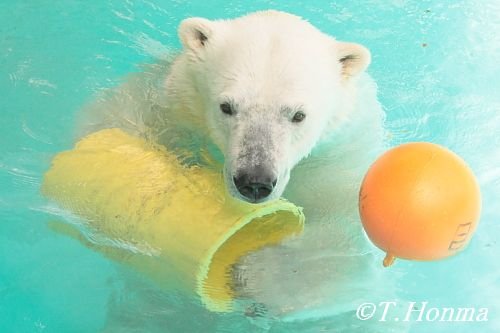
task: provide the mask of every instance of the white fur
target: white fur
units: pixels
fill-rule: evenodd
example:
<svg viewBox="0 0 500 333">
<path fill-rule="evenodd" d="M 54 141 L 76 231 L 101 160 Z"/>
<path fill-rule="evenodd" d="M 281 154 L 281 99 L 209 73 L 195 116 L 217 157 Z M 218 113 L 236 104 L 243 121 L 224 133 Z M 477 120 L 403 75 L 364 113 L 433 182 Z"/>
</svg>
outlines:
<svg viewBox="0 0 500 333">
<path fill-rule="evenodd" d="M 254 139 L 269 159 L 278 176 L 278 183 L 272 197 L 283 196 L 305 209 L 307 223 L 304 235 L 277 247 L 265 249 L 242 260 L 238 276 L 241 292 L 252 299 L 262 303 L 276 315 L 299 313 L 304 310 L 321 315 L 353 310 L 357 301 L 374 294 L 381 275 L 361 226 L 357 211 L 358 188 L 365 172 L 382 147 L 382 111 L 376 99 L 376 86 L 364 72 L 370 61 L 369 51 L 358 44 L 338 42 L 295 15 L 267 10 L 232 20 L 211 21 L 200 18 L 187 19 L 180 25 L 179 34 L 185 50 L 170 65 L 150 65 L 142 73 L 132 76 L 121 86 L 88 107 L 84 133 L 104 127 L 121 127 L 136 134 L 145 136 L 174 148 L 191 149 L 194 156 L 199 150 L 223 156 L 226 183 L 232 195 L 239 197 L 230 177 L 239 166 L 238 154 L 243 149 L 258 149 L 251 144 Z M 230 100 L 238 112 L 233 116 L 224 115 L 219 108 L 219 104 Z M 307 113 L 303 123 L 292 123 L 293 112 L 300 109 Z M 253 134 L 260 137 L 263 132 L 265 137 L 262 142 L 252 138 Z"/>
<path fill-rule="evenodd" d="M 251 144 L 247 134 L 253 132 L 257 135 L 263 131 L 270 134 L 265 143 L 255 139 L 256 144 L 266 145 L 272 169 L 278 175 L 278 184 L 270 199 L 281 196 L 286 186 L 292 168 L 318 144 L 319 140 L 329 136 L 352 114 L 355 90 L 352 86 L 357 74 L 363 71 L 370 61 L 369 51 L 357 44 L 339 42 L 322 33 L 307 22 L 293 15 L 274 11 L 255 13 L 235 20 L 214 22 L 199 18 L 187 19 L 181 23 L 179 34 L 186 50 L 175 62 L 167 83 L 170 98 L 181 109 L 198 115 L 203 110 L 210 137 L 222 151 L 226 159 L 225 168 L 226 182 L 231 193 L 238 197 L 238 192 L 232 184 L 232 178 L 239 168 L 248 167 L 249 160 L 240 161 L 237 157 L 245 145 Z M 233 117 L 228 117 L 220 112 L 219 105 L 225 101 L 231 101 L 239 113 Z M 300 109 L 306 112 L 307 120 L 299 125 L 290 122 L 293 113 Z M 201 34 L 206 38 L 205 44 L 199 41 Z"/>
</svg>

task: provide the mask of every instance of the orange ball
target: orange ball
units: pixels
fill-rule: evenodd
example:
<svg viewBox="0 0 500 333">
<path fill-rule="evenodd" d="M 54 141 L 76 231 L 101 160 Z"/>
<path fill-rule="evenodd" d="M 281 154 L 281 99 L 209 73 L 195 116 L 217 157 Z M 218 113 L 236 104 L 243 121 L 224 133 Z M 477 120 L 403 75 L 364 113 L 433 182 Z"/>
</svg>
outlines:
<svg viewBox="0 0 500 333">
<path fill-rule="evenodd" d="M 372 242 L 387 253 L 383 266 L 391 265 L 395 257 L 420 260 L 433 260 L 447 257 L 464 248 L 474 233 L 479 219 L 481 207 L 481 197 L 478 184 L 471 170 L 461 158 L 447 149 L 438 145 L 429 143 L 409 143 L 389 150 L 376 160 L 367 173 L 360 188 L 359 207 L 361 219 L 366 232 Z"/>
</svg>

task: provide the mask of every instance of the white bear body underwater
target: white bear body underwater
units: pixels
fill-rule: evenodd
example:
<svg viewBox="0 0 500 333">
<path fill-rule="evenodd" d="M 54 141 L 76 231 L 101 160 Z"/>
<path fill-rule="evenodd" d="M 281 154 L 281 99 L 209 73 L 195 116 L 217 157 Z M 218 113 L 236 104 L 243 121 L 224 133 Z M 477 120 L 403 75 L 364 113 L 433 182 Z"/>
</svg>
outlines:
<svg viewBox="0 0 500 333">
<path fill-rule="evenodd" d="M 178 29 L 185 50 L 169 65 L 156 64 L 145 67 L 145 71 L 131 76 L 119 87 L 108 92 L 88 107 L 84 114 L 83 133 L 111 127 L 120 127 L 134 134 L 144 136 L 173 148 L 192 149 L 193 156 L 204 150 L 221 157 L 224 162 L 225 182 L 231 194 L 243 200 L 257 202 L 282 196 L 304 208 L 307 224 L 305 234 L 278 247 L 269 248 L 249 256 L 241 262 L 236 282 L 242 294 L 265 305 L 273 314 L 302 313 L 304 309 L 323 315 L 353 310 L 354 304 L 372 291 L 378 274 L 371 252 L 372 248 L 363 231 L 357 212 L 358 189 L 365 171 L 382 148 L 383 132 L 382 126 L 383 114 L 376 98 L 376 86 L 364 71 L 370 61 L 370 53 L 360 45 L 335 41 L 295 15 L 267 10 L 229 21 L 211 21 L 197 18 L 185 20 Z M 238 173 L 264 170 L 273 185 L 268 193 L 255 192 L 248 197 L 235 183 Z M 306 117 L 296 122 L 298 112 Z"/>
</svg>

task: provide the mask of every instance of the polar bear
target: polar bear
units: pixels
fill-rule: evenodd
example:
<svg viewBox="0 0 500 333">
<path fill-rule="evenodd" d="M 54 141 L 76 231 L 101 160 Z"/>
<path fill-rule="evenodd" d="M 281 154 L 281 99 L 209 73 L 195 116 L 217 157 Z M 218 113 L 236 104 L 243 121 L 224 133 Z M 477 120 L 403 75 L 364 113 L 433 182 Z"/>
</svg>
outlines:
<svg viewBox="0 0 500 333">
<path fill-rule="evenodd" d="M 262 305 L 271 315 L 291 318 L 348 313 L 364 300 L 374 301 L 377 295 L 376 281 L 386 279 L 380 271 L 372 248 L 363 231 L 357 212 L 357 198 L 359 186 L 368 167 L 383 147 L 383 113 L 376 97 L 376 86 L 365 71 L 370 62 L 370 53 L 363 45 L 336 40 L 296 15 L 275 11 L 262 11 L 231 20 L 186 19 L 180 24 L 179 34 L 184 50 L 170 61 L 146 66 L 143 72 L 128 77 L 122 85 L 104 94 L 86 109 L 82 134 L 107 127 L 119 127 L 188 154 L 185 158 L 186 163 L 201 163 L 207 154 L 221 162 L 224 181 L 230 194 L 240 200 L 257 203 L 283 197 L 304 208 L 306 227 L 303 236 L 245 257 L 234 270 L 235 285 L 241 297 Z"/>
</svg>

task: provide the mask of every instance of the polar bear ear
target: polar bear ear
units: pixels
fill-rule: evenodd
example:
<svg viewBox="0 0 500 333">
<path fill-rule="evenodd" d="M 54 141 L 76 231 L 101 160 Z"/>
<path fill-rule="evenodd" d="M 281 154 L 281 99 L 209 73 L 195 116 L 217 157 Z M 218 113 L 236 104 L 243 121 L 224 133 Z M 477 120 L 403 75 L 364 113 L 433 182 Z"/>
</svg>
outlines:
<svg viewBox="0 0 500 333">
<path fill-rule="evenodd" d="M 364 71 L 367 68 L 371 61 L 371 55 L 368 49 L 363 46 L 359 44 L 343 42 L 337 42 L 337 52 L 338 60 L 342 66 L 342 73 L 344 78 L 348 79 L 357 75 Z"/>
<path fill-rule="evenodd" d="M 209 20 L 202 18 L 189 18 L 182 21 L 179 27 L 178 32 L 180 38 L 184 48 L 193 50 L 195 52 L 203 48 L 210 39 L 212 35 L 213 31 L 213 22 Z"/>
</svg>

